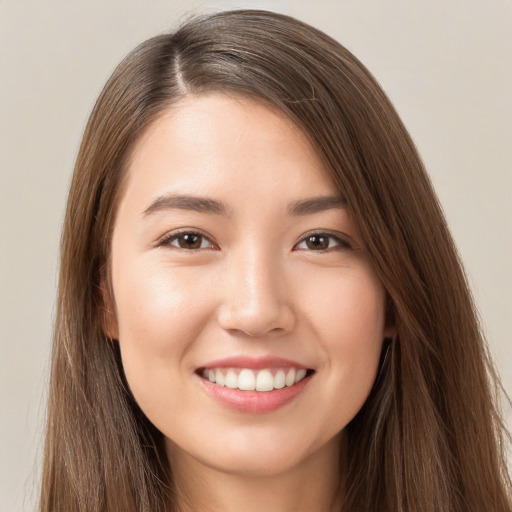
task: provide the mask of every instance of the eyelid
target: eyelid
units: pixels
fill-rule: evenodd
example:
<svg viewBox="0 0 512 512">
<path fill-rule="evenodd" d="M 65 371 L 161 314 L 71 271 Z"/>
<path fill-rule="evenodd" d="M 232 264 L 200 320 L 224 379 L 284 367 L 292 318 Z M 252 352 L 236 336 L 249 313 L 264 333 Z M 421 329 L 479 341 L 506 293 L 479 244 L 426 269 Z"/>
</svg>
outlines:
<svg viewBox="0 0 512 512">
<path fill-rule="evenodd" d="M 193 252 L 206 249 L 215 250 L 219 250 L 218 245 L 214 241 L 212 237 L 200 229 L 196 228 L 180 228 L 168 232 L 159 238 L 155 243 L 156 247 L 171 247 L 174 249 L 181 250 L 187 252 Z M 200 249 L 186 249 L 170 245 L 170 241 L 180 236 L 181 235 L 190 234 L 197 235 L 205 239 L 210 243 L 212 247 Z"/>
<path fill-rule="evenodd" d="M 200 229 L 196 228 L 186 227 L 170 231 L 161 236 L 155 243 L 155 247 L 163 247 L 167 246 L 176 249 L 191 252 L 208 249 L 218 250 L 220 249 L 212 237 Z M 341 249 L 350 250 L 358 249 L 356 242 L 352 237 L 345 233 L 337 231 L 317 229 L 304 233 L 293 247 L 293 250 L 309 250 L 307 249 L 296 249 L 300 244 L 306 241 L 308 237 L 317 236 L 326 236 L 337 241 L 337 246 L 315 252 L 326 252 L 337 247 Z M 170 241 L 184 234 L 192 234 L 200 236 L 209 242 L 212 247 L 200 249 L 185 249 L 170 245 Z"/>
<path fill-rule="evenodd" d="M 326 252 L 337 247 L 341 249 L 348 250 L 352 250 L 359 249 L 355 241 L 352 237 L 345 233 L 337 231 L 317 229 L 317 230 L 310 231 L 301 236 L 301 237 L 294 246 L 294 250 L 309 250 L 307 249 L 296 249 L 300 244 L 306 241 L 309 237 L 316 236 L 326 236 L 336 240 L 339 243 L 334 247 L 330 248 L 316 251 L 317 252 Z"/>
</svg>

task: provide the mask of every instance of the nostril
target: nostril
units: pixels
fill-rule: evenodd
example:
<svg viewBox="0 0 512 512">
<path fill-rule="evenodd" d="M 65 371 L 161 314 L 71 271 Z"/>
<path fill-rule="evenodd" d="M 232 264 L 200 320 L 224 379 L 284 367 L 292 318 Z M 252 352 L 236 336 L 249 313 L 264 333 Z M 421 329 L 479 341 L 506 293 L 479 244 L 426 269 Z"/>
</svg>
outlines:
<svg viewBox="0 0 512 512">
<path fill-rule="evenodd" d="M 295 317 L 293 311 L 285 304 L 277 304 L 273 307 L 268 303 L 265 308 L 258 310 L 252 310 L 248 308 L 238 308 L 234 307 L 221 309 L 218 313 L 218 320 L 219 324 L 224 330 L 229 332 L 234 335 L 245 335 L 253 338 L 266 336 L 270 335 L 277 336 L 290 332 L 295 324 Z"/>
</svg>

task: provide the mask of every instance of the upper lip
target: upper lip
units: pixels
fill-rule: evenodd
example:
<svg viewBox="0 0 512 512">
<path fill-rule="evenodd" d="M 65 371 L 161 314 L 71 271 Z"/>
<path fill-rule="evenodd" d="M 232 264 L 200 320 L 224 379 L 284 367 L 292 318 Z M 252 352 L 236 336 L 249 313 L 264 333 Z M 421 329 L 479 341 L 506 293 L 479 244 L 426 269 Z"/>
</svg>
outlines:
<svg viewBox="0 0 512 512">
<path fill-rule="evenodd" d="M 284 368 L 311 369 L 311 368 L 296 361 L 284 358 L 271 356 L 257 357 L 258 358 L 243 356 L 233 356 L 231 357 L 225 358 L 209 362 L 200 367 L 201 369 L 220 368 L 241 368 L 254 369 L 275 368 L 280 367 Z"/>
</svg>

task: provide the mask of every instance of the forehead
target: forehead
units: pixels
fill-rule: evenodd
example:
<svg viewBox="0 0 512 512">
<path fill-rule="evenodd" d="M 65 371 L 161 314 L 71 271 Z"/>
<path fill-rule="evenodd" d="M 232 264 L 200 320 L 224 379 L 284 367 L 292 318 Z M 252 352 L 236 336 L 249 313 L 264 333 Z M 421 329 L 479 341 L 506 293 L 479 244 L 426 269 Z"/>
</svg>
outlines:
<svg viewBox="0 0 512 512">
<path fill-rule="evenodd" d="M 218 148 L 233 147 L 255 140 L 254 135 L 259 135 L 261 142 L 288 143 L 293 141 L 302 146 L 303 151 L 307 151 L 316 159 L 317 153 L 305 132 L 301 129 L 282 111 L 276 106 L 260 98 L 236 93 L 209 93 L 200 95 L 189 94 L 161 112 L 150 124 L 136 142 L 132 151 L 129 168 L 131 167 L 138 154 L 145 152 L 158 136 L 160 143 L 165 136 L 168 144 L 172 140 L 184 151 L 188 149 L 195 152 L 202 149 L 211 150 L 211 143 L 219 144 Z"/>
<path fill-rule="evenodd" d="M 222 195 L 239 200 L 242 196 L 254 198 L 257 190 L 261 195 L 275 198 L 275 188 L 280 189 L 283 197 L 290 193 L 303 195 L 336 193 L 331 177 L 306 134 L 279 110 L 251 98 L 221 94 L 211 94 L 198 96 L 187 96 L 163 112 L 146 130 L 134 147 L 127 170 L 126 195 L 136 192 L 138 196 L 154 196 L 185 191 L 189 193 Z"/>
</svg>

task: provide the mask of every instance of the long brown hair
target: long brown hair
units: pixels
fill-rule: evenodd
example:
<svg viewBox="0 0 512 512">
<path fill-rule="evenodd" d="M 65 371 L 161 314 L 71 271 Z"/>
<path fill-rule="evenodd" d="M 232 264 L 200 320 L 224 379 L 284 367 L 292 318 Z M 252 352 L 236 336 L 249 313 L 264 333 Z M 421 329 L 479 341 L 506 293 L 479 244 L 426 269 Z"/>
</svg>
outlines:
<svg viewBox="0 0 512 512">
<path fill-rule="evenodd" d="M 333 177 L 359 227 L 388 296 L 388 312 L 396 327 L 396 336 L 384 347 L 380 371 L 368 401 L 346 429 L 348 470 L 343 511 L 434 512 L 511 511 L 509 477 L 504 458 L 503 437 L 507 436 L 495 404 L 498 381 L 490 363 L 463 270 L 434 192 L 410 136 L 381 88 L 362 64 L 341 45 L 316 29 L 289 17 L 268 12 L 245 10 L 194 18 L 172 34 L 155 37 L 140 45 L 118 66 L 97 101 L 84 134 L 70 190 L 62 240 L 60 278 L 52 366 L 40 512 L 138 511 L 153 512 L 174 510 L 171 467 L 163 448 L 163 437 L 136 406 L 124 378 L 117 342 L 106 337 L 103 326 L 102 280 L 108 279 L 110 239 L 129 153 L 144 130 L 157 116 L 185 95 L 215 92 L 247 95 L 275 106 L 292 119 L 308 136 Z"/>
</svg>

